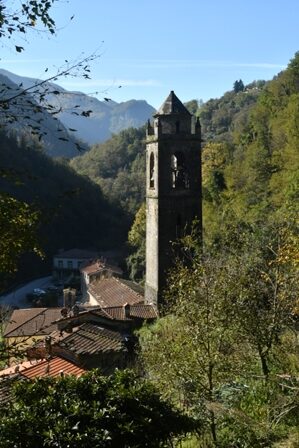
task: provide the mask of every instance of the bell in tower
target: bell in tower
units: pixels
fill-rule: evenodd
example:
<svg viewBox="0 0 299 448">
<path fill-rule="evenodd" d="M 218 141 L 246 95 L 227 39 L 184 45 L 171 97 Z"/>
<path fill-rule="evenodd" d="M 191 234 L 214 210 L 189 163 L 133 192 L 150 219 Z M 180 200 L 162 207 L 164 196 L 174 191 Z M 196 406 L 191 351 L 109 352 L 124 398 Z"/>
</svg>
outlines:
<svg viewBox="0 0 299 448">
<path fill-rule="evenodd" d="M 193 222 L 196 218 L 201 228 L 202 224 L 201 185 L 201 130 L 199 120 L 196 121 L 172 90 L 168 97 L 154 116 L 153 125 L 149 122 L 147 128 L 146 155 L 146 267 L 145 302 L 153 304 L 158 308 L 161 301 L 161 294 L 166 284 L 167 272 L 172 265 L 173 257 L 173 242 L 189 231 Z"/>
</svg>

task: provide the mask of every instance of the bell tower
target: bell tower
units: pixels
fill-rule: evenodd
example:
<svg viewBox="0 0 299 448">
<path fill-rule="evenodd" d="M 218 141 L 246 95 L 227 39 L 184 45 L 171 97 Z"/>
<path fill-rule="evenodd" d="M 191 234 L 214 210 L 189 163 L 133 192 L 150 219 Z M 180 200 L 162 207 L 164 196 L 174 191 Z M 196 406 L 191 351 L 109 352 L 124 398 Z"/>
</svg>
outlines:
<svg viewBox="0 0 299 448">
<path fill-rule="evenodd" d="M 194 219 L 198 219 L 201 229 L 202 225 L 201 185 L 201 128 L 198 118 L 196 121 L 172 90 L 168 97 L 154 116 L 153 126 L 148 122 L 146 148 L 146 269 L 145 302 L 159 307 L 162 291 L 166 284 L 167 271 L 172 266 L 173 254 L 173 242 L 188 232 Z"/>
</svg>

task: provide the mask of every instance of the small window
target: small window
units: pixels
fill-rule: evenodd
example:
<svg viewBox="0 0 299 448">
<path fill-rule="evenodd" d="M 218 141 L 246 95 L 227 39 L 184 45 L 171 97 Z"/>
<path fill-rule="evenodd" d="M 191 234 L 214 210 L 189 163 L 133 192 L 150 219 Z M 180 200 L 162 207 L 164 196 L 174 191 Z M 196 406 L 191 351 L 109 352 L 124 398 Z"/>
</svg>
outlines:
<svg viewBox="0 0 299 448">
<path fill-rule="evenodd" d="M 155 178 L 154 180 L 155 172 L 155 164 L 154 155 L 155 154 L 151 153 L 150 158 L 149 175 L 149 185 L 151 189 L 155 188 Z"/>
<path fill-rule="evenodd" d="M 63 268 L 63 260 L 58 260 L 58 266 L 59 268 Z"/>
<path fill-rule="evenodd" d="M 176 128 L 176 133 L 178 134 L 180 131 L 180 123 L 178 120 L 175 124 Z"/>
<path fill-rule="evenodd" d="M 171 156 L 171 160 L 172 182 L 172 188 L 175 189 L 188 189 L 189 187 L 189 176 L 186 167 L 185 158 L 183 153 L 181 152 L 177 152 Z"/>
<path fill-rule="evenodd" d="M 68 269 L 73 269 L 73 263 L 70 259 L 69 261 L 68 259 L 67 264 Z"/>
</svg>

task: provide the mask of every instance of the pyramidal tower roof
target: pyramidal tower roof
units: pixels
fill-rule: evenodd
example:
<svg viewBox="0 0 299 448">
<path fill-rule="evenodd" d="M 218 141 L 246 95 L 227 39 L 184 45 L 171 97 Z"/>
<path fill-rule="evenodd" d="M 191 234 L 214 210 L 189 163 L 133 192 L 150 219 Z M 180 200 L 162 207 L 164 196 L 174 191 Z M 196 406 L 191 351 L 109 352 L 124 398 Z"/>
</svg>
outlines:
<svg viewBox="0 0 299 448">
<path fill-rule="evenodd" d="M 169 95 L 161 106 L 158 110 L 155 115 L 163 115 L 178 114 L 191 115 L 184 105 L 183 104 L 178 98 L 172 90 Z"/>
</svg>

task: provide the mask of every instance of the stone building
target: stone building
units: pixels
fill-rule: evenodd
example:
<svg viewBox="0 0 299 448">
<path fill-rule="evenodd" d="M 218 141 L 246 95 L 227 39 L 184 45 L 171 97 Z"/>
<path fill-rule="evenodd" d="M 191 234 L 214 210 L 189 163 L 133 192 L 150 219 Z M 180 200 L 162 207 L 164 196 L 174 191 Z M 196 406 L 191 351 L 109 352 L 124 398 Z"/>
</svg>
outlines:
<svg viewBox="0 0 299 448">
<path fill-rule="evenodd" d="M 173 242 L 190 230 L 192 222 L 197 218 L 201 230 L 202 225 L 201 184 L 201 129 L 199 121 L 195 119 L 172 91 L 154 116 L 153 124 L 148 123 L 147 133 L 146 166 L 146 273 L 145 296 L 145 302 L 153 304 L 158 307 L 161 297 L 161 293 L 166 282 L 167 272 L 171 266 L 173 258 Z"/>
</svg>

